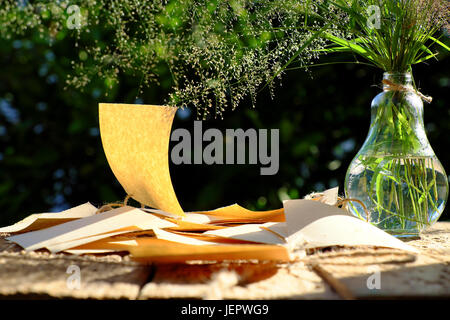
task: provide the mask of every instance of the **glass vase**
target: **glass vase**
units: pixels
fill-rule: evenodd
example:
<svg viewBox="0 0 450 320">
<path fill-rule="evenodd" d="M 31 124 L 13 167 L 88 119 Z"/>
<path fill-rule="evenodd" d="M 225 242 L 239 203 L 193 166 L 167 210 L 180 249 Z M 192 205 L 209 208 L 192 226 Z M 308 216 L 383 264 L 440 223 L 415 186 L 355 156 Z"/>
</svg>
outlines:
<svg viewBox="0 0 450 320">
<path fill-rule="evenodd" d="M 436 222 L 444 210 L 448 195 L 448 180 L 444 168 L 436 156 L 427 138 L 423 121 L 423 103 L 421 98 L 413 88 L 413 80 L 410 73 L 384 73 L 384 90 L 373 99 L 371 107 L 371 122 L 368 135 L 362 147 L 352 161 L 347 171 L 345 182 L 345 193 L 347 198 L 359 200 L 348 202 L 349 209 L 355 215 L 367 221 L 385 231 L 397 237 L 417 237 L 422 230 Z"/>
</svg>

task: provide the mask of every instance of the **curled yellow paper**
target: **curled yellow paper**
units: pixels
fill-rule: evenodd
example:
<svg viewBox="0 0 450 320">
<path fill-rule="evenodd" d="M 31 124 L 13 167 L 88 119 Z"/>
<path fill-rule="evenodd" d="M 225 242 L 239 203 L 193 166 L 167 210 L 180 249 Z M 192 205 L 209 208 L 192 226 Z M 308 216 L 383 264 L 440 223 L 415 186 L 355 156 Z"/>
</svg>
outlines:
<svg viewBox="0 0 450 320">
<path fill-rule="evenodd" d="M 169 169 L 169 145 L 172 122 L 177 108 L 165 106 L 122 104 L 115 104 L 99 103 L 99 112 L 100 132 L 104 151 L 110 167 L 118 180 L 127 193 L 134 199 L 145 205 L 178 215 L 185 215 L 178 201 L 172 185 Z"/>
</svg>

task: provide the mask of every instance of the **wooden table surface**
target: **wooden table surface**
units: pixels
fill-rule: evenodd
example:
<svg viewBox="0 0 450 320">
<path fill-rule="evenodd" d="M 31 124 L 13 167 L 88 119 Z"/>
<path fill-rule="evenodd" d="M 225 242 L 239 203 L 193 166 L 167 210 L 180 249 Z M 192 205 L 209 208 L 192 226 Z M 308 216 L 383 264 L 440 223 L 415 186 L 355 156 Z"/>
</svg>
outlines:
<svg viewBox="0 0 450 320">
<path fill-rule="evenodd" d="M 287 264 L 277 264 L 270 262 L 237 261 L 220 263 L 154 264 L 143 265 L 133 261 L 127 255 L 77 256 L 44 252 L 25 252 L 19 247 L 4 240 L 5 234 L 0 235 L 0 299 L 57 299 L 61 298 L 98 299 L 146 299 L 183 298 L 206 299 L 359 299 L 400 298 L 450 298 L 450 222 L 440 222 L 421 235 L 421 239 L 407 242 L 421 250 L 419 255 L 415 255 L 391 249 L 375 248 L 329 248 L 325 250 L 300 254 L 295 262 Z M 80 268 L 80 288 L 72 286 L 70 268 Z"/>
</svg>

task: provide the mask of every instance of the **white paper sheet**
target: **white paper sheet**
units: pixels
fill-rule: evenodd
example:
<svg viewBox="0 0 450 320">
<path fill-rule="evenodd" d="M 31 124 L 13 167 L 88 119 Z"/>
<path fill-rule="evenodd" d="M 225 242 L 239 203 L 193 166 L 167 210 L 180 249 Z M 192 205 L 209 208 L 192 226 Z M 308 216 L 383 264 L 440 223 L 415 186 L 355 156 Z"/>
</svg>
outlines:
<svg viewBox="0 0 450 320">
<path fill-rule="evenodd" d="M 334 215 L 341 215 L 350 216 L 350 213 L 344 209 L 322 203 L 317 201 L 300 199 L 302 200 L 288 200 L 283 202 L 285 213 L 287 232 L 287 237 L 291 236 L 309 224 L 323 217 Z"/>
<path fill-rule="evenodd" d="M 176 234 L 159 229 L 154 229 L 155 234 L 158 239 L 160 239 L 183 244 L 192 245 L 221 245 L 218 243 L 211 242 L 207 241 L 204 241 L 189 237 Z"/>
<path fill-rule="evenodd" d="M 94 215 L 97 210 L 97 208 L 88 202 L 88 203 L 83 204 L 61 212 L 51 213 L 47 213 L 33 214 L 18 222 L 10 226 L 0 228 L 0 232 L 8 233 L 12 233 L 35 230 L 36 229 L 40 229 L 44 226 L 51 226 L 66 222 L 68 220 L 72 220 L 86 217 Z"/>
<path fill-rule="evenodd" d="M 93 254 L 98 254 L 111 253 L 118 252 L 117 250 L 105 249 L 74 249 L 72 250 L 66 250 L 63 252 L 69 253 L 74 255 Z"/>
<path fill-rule="evenodd" d="M 283 203 L 285 212 L 287 231 L 287 238 L 290 248 L 294 247 L 299 243 L 306 241 L 306 247 L 322 247 L 338 245 L 347 246 L 368 245 L 372 246 L 396 248 L 412 252 L 418 252 L 415 248 L 404 243 L 400 240 L 372 225 L 353 216 L 346 210 L 315 201 L 309 200 L 288 200 Z"/>
<path fill-rule="evenodd" d="M 418 250 L 376 227 L 358 218 L 347 216 L 330 216 L 319 219 L 310 224 L 299 231 L 306 242 L 306 248 L 311 248 L 333 246 L 373 246 L 394 248 L 417 253 Z"/>
<path fill-rule="evenodd" d="M 345 210 L 321 202 L 310 200 L 289 200 L 284 202 L 286 222 L 258 224 L 250 224 L 219 230 L 209 231 L 204 233 L 218 236 L 261 243 L 285 245 L 288 249 L 292 250 L 297 247 L 312 248 L 341 245 L 342 246 L 373 246 L 394 248 L 417 253 L 417 250 L 398 239 L 364 221 L 352 216 Z M 279 235 L 278 236 L 260 227 L 268 228 Z M 284 237 L 286 241 L 281 238 Z"/>
<path fill-rule="evenodd" d="M 16 243 L 28 251 L 55 246 L 57 244 L 98 235 L 133 226 L 139 227 L 141 229 L 177 227 L 172 223 L 133 207 L 126 206 L 94 215 L 45 229 L 9 237 L 6 239 Z"/>
<path fill-rule="evenodd" d="M 209 231 L 205 232 L 205 234 L 213 235 L 228 238 L 249 241 L 260 243 L 271 244 L 277 244 L 282 245 L 287 242 L 281 237 L 261 227 L 264 227 L 270 229 L 273 227 L 275 232 L 280 231 L 276 229 L 282 223 L 278 223 L 268 222 L 270 223 L 258 224 L 245 224 L 240 226 L 232 227 L 224 229 Z"/>
<path fill-rule="evenodd" d="M 339 188 L 337 187 L 330 189 L 324 191 L 323 194 L 322 202 L 329 205 L 334 205 L 337 203 L 338 199 L 338 192 Z"/>
<path fill-rule="evenodd" d="M 47 244 L 46 247 L 49 251 L 53 253 L 57 253 L 68 249 L 77 247 L 88 243 L 118 235 L 130 232 L 131 231 L 119 231 L 117 232 L 110 232 L 106 233 L 82 238 L 69 241 L 65 241 L 60 243 L 51 244 Z"/>
</svg>

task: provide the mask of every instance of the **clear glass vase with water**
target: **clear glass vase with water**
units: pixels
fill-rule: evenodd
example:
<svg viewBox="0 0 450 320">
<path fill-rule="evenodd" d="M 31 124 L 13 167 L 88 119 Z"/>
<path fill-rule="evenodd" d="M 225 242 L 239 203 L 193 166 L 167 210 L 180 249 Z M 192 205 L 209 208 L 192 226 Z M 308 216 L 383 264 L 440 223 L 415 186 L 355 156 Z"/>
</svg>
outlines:
<svg viewBox="0 0 450 320">
<path fill-rule="evenodd" d="M 345 181 L 346 198 L 360 200 L 349 202 L 348 206 L 351 212 L 357 216 L 398 237 L 417 237 L 422 230 L 436 222 L 444 210 L 448 195 L 448 178 L 442 165 L 436 156 L 427 138 L 423 121 L 423 100 L 413 88 L 413 80 L 410 73 L 385 73 L 384 78 L 389 85 L 385 85 L 383 92 L 377 95 L 372 102 L 371 111 L 371 122 L 369 132 L 364 144 L 349 166 Z"/>
</svg>

